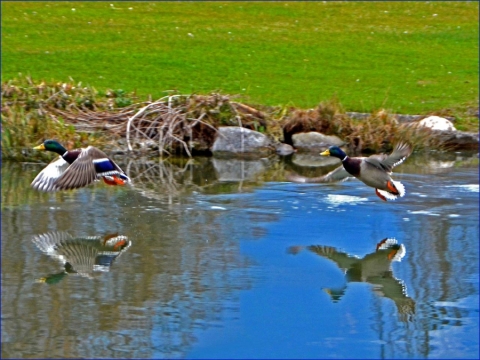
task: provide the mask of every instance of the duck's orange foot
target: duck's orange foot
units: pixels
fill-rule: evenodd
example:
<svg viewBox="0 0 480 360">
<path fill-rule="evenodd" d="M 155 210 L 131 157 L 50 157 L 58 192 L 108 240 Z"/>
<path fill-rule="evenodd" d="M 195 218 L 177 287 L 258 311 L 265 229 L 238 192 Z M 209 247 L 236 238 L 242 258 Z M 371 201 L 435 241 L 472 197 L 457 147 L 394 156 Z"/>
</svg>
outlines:
<svg viewBox="0 0 480 360">
<path fill-rule="evenodd" d="M 376 194 L 381 200 L 386 201 L 387 201 L 386 197 L 379 193 L 378 189 L 375 189 L 375 192 Z"/>
<path fill-rule="evenodd" d="M 122 179 L 116 176 L 113 177 L 116 184 L 119 185 L 125 185 L 126 181 L 125 181 Z"/>
<path fill-rule="evenodd" d="M 125 183 L 125 181 L 118 177 L 114 175 L 112 176 L 104 176 L 103 178 L 104 182 L 108 185 L 114 185 L 112 186 L 120 185 L 124 185 Z"/>
<path fill-rule="evenodd" d="M 389 253 L 387 257 L 388 257 L 389 260 L 392 260 L 394 258 L 398 251 L 399 250 L 395 249 L 393 250 Z"/>
<path fill-rule="evenodd" d="M 117 251 L 123 248 L 127 243 L 127 241 L 126 240 L 122 240 L 120 241 L 113 246 L 113 250 L 116 251 Z"/>
<path fill-rule="evenodd" d="M 391 193 L 395 195 L 399 195 L 399 192 L 395 186 L 392 181 L 388 180 L 390 181 L 387 181 L 387 188 Z"/>
</svg>

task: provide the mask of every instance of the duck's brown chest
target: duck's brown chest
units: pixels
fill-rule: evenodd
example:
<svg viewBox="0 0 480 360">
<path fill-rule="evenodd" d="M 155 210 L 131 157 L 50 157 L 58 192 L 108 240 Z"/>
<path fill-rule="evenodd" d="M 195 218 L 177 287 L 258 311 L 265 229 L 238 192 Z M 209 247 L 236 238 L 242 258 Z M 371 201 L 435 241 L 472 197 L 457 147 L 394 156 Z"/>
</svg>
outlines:
<svg viewBox="0 0 480 360">
<path fill-rule="evenodd" d="M 78 157 L 80 153 L 80 150 L 71 150 L 73 151 L 69 151 L 63 155 L 62 156 L 65 161 L 70 164 L 72 164 Z"/>
<path fill-rule="evenodd" d="M 346 171 L 353 176 L 358 177 L 360 174 L 360 167 L 361 161 L 360 159 L 356 159 L 348 158 L 343 161 L 343 165 Z"/>
</svg>

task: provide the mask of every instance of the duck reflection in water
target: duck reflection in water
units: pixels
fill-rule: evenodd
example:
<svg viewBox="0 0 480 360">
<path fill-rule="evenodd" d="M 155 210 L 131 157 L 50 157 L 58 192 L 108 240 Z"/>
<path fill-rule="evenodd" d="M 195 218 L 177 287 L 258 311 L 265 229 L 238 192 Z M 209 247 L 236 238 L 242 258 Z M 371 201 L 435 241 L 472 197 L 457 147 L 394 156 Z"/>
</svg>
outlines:
<svg viewBox="0 0 480 360">
<path fill-rule="evenodd" d="M 65 276 L 73 274 L 89 278 L 93 278 L 97 274 L 109 271 L 114 261 L 131 246 L 131 242 L 126 236 L 115 234 L 111 234 L 104 236 L 95 236 L 80 238 L 76 238 L 65 232 L 51 232 L 34 236 L 32 240 L 39 249 L 44 253 L 60 261 L 64 267 L 63 271 L 38 279 L 37 282 L 51 284 L 55 284 L 62 280 Z"/>
<path fill-rule="evenodd" d="M 329 246 L 313 245 L 305 247 L 299 246 L 293 246 L 288 248 L 288 252 L 295 255 L 300 252 L 304 248 L 316 254 L 333 261 L 345 274 L 346 284 L 340 288 L 330 289 L 324 289 L 330 296 L 333 302 L 338 302 L 344 294 L 347 288 L 348 282 L 366 282 L 373 285 L 373 290 L 376 294 L 393 300 L 396 305 L 401 321 L 408 321 L 415 314 L 415 301 L 407 295 L 405 286 L 401 280 L 394 278 L 391 266 L 392 261 L 400 261 L 404 257 L 406 252 L 403 244 L 398 244 L 396 240 L 392 238 L 385 238 L 377 244 L 375 252 L 366 255 L 361 259 L 343 252 L 338 251 L 334 248 Z"/>
</svg>

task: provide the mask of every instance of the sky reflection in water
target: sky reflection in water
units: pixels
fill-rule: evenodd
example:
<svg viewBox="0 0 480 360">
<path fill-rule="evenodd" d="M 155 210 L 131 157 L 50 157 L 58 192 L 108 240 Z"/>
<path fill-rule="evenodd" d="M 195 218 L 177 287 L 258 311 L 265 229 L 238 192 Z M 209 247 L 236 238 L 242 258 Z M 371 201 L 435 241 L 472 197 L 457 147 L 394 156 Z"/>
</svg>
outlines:
<svg viewBox="0 0 480 360">
<path fill-rule="evenodd" d="M 17 357 L 242 358 L 439 358 L 474 358 L 478 356 L 478 168 L 464 165 L 426 175 L 426 166 L 418 167 L 418 171 L 402 164 L 395 176 L 407 187 L 407 196 L 395 202 L 383 203 L 375 195 L 373 190 L 356 181 L 333 185 L 296 184 L 284 182 L 283 169 L 290 169 L 288 163 L 276 164 L 276 173 L 264 173 L 271 166 L 254 166 L 259 172 L 249 172 L 243 163 L 244 175 L 219 173 L 221 167 L 206 159 L 183 167 L 129 164 L 129 174 L 134 176 L 135 189 L 113 189 L 100 185 L 68 193 L 44 194 L 31 190 L 28 184 L 41 167 L 30 165 L 2 164 L 2 357 Z M 126 237 L 130 243 L 126 251 L 95 276 L 66 276 L 51 284 L 35 281 L 48 275 L 67 272 L 65 261 L 37 247 L 32 239 L 48 234 L 65 232 L 73 239 L 96 236 L 98 240 L 115 233 Z M 385 238 L 394 238 L 404 251 L 401 261 L 396 260 L 391 248 L 376 247 Z M 413 156 L 412 165 L 422 163 Z M 96 259 L 90 248 L 89 258 Z M 251 178 L 239 181 L 245 174 Z"/>
</svg>

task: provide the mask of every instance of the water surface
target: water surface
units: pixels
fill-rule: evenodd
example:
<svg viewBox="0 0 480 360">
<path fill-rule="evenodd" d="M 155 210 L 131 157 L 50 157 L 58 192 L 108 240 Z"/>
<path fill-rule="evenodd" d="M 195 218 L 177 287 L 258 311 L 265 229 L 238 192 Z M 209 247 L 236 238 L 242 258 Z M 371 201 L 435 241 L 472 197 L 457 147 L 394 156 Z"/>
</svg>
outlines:
<svg viewBox="0 0 480 360">
<path fill-rule="evenodd" d="M 479 280 L 479 208 L 478 157 L 474 154 L 436 154 L 428 156 L 414 155 L 396 169 L 395 178 L 405 183 L 407 197 L 386 204 L 378 199 L 372 189 L 355 180 L 333 185 L 291 183 L 284 180 L 287 170 L 316 177 L 332 167 L 307 167 L 300 158 L 241 161 L 200 158 L 191 161 L 147 162 L 118 160 L 134 181 L 133 187 L 115 188 L 100 184 L 71 192 L 47 194 L 32 190 L 28 185 L 44 165 L 2 163 L 2 358 L 11 358 L 329 358 L 479 358 L 478 284 Z M 38 244 L 63 237 L 63 254 Z M 115 236 L 124 236 L 129 242 L 115 243 Z M 381 241 L 393 247 L 381 248 Z"/>
</svg>

